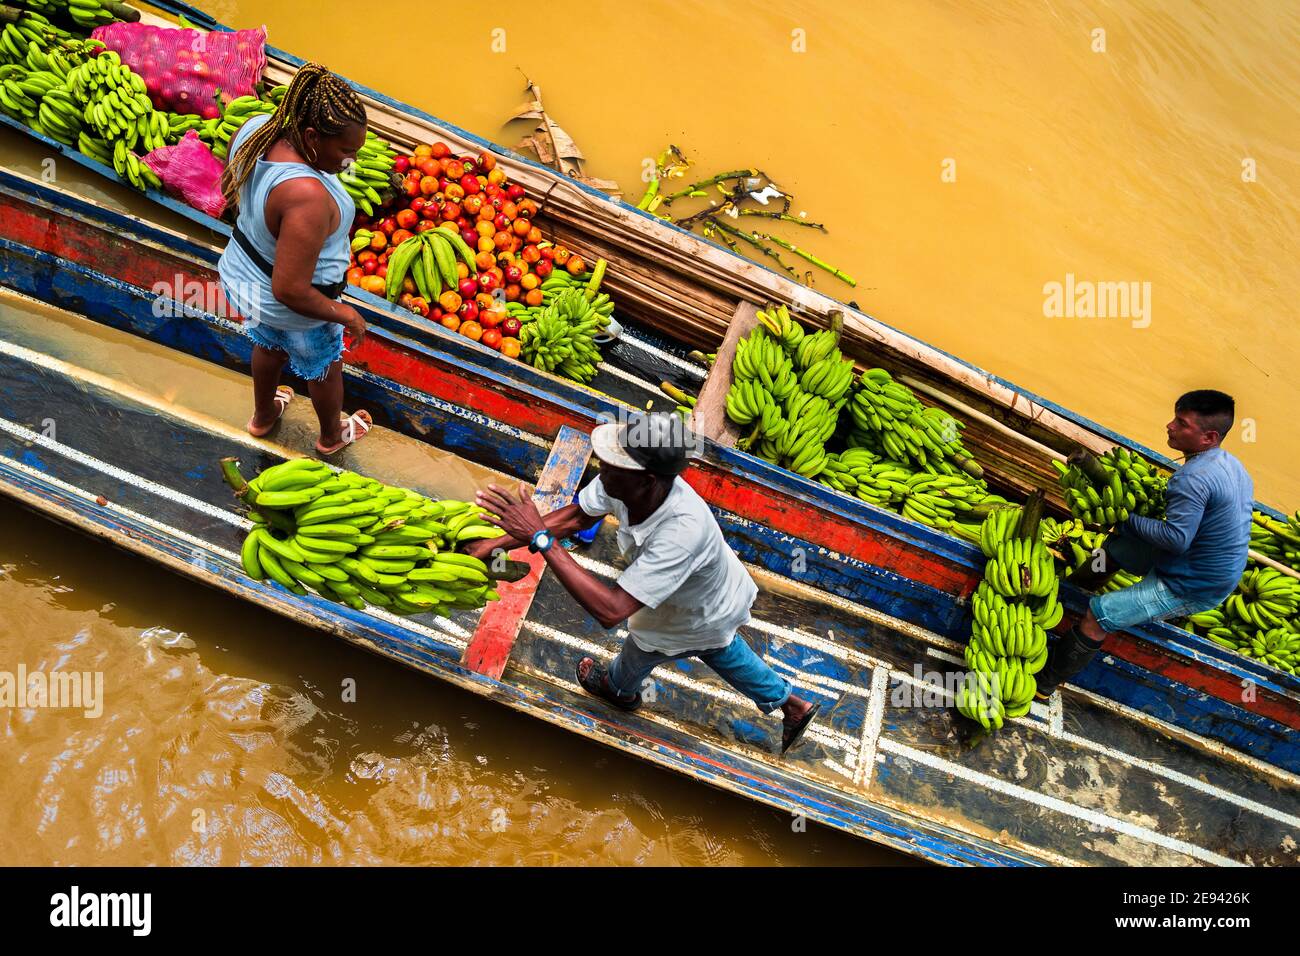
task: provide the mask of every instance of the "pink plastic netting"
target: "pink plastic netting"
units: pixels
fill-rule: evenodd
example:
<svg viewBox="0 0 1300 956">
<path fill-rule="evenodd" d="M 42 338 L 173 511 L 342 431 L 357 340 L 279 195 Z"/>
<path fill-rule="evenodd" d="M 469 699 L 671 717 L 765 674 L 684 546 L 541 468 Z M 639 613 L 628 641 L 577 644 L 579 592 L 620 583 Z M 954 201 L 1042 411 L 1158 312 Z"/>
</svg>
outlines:
<svg viewBox="0 0 1300 956">
<path fill-rule="evenodd" d="M 133 23 L 119 22 L 96 28 L 91 35 L 119 54 L 132 70 L 141 75 L 155 108 L 183 114 L 196 114 L 206 119 L 220 116 L 217 97 L 226 103 L 240 96 L 253 94 L 266 65 L 265 28 L 227 32 L 210 32 Z"/>
<path fill-rule="evenodd" d="M 147 154 L 143 161 L 160 177 L 167 192 L 194 207 L 216 218 L 220 217 L 224 208 L 224 201 L 220 186 L 223 165 L 212 153 L 208 146 L 201 141 L 196 132 L 191 130 L 174 146 L 161 147 Z"/>
</svg>

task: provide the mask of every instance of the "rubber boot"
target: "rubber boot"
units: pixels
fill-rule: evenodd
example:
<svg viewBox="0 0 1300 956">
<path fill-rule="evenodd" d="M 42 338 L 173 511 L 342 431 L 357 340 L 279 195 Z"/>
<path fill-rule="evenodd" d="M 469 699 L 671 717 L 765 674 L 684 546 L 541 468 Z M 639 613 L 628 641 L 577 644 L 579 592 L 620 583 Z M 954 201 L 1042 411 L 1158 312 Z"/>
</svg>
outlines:
<svg viewBox="0 0 1300 956">
<path fill-rule="evenodd" d="M 1101 644 L 1090 639 L 1075 625 L 1071 630 L 1060 638 L 1050 650 L 1045 665 L 1036 676 L 1037 685 L 1036 698 L 1046 700 L 1057 687 L 1084 669 L 1093 659 L 1101 648 Z"/>
</svg>

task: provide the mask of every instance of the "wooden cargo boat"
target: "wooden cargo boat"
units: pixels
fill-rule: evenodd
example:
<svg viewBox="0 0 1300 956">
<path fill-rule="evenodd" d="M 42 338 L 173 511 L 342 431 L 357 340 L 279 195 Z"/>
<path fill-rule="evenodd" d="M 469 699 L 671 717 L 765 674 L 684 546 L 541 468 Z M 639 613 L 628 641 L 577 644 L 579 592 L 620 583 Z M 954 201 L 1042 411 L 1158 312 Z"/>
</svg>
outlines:
<svg viewBox="0 0 1300 956">
<path fill-rule="evenodd" d="M 184 354 L 70 315 L 50 316 L 43 326 L 8 310 L 18 297 L 5 292 L 0 303 L 0 491 L 29 509 L 218 589 L 628 754 L 757 801 L 932 861 L 959 865 L 1116 864 L 1195 865 L 1294 864 L 1298 862 L 1300 776 L 1088 690 L 1072 687 L 991 738 L 965 739 L 946 691 L 929 685 L 930 674 L 961 667 L 958 640 L 755 567 L 761 593 L 745 635 L 763 656 L 824 708 L 802 743 L 778 758 L 779 729 L 696 661 L 659 669 L 653 697 L 638 714 L 625 715 L 580 692 L 571 676 L 580 655 L 608 659 L 618 642 L 587 618 L 549 575 L 527 580 L 489 612 L 462 612 L 447 620 L 356 611 L 246 578 L 239 567 L 237 549 L 248 524 L 219 476 L 218 459 L 235 455 L 249 474 L 282 459 L 289 449 L 242 433 L 238 412 L 180 405 L 121 369 L 123 348 L 168 382 L 208 376 L 235 395 L 244 389 L 238 377 Z M 503 462 L 540 459 L 538 486 L 555 501 L 575 489 L 589 451 L 584 432 L 562 425 L 553 444 L 523 433 L 506 434 L 481 416 L 464 424 L 462 439 L 499 445 Z M 460 466 L 424 442 L 382 428 L 348 454 L 347 466 L 436 495 L 436 475 Z M 510 644 L 510 660 L 497 680 L 465 663 L 485 638 Z M 617 572 L 612 533 L 603 532 L 578 560 L 607 579 Z M 1167 694 L 1166 677 L 1133 671 L 1153 700 Z M 955 594 L 935 595 L 955 619 L 963 614 Z M 58 408 L 56 434 L 40 426 Z M 304 434 L 311 413 L 299 407 Z M 224 392 L 208 404 L 223 409 Z"/>
</svg>

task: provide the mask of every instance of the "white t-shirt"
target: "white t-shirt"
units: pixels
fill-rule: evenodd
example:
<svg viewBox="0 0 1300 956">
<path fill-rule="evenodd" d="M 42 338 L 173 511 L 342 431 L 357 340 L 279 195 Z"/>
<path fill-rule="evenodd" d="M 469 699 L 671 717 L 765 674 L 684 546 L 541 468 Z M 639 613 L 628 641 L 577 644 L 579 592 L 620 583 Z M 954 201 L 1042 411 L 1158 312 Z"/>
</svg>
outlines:
<svg viewBox="0 0 1300 956">
<path fill-rule="evenodd" d="M 757 595 L 757 587 L 727 542 L 705 501 L 682 479 L 676 478 L 667 498 L 642 524 L 630 525 L 626 504 L 608 495 L 599 476 L 579 493 L 579 506 L 589 516 L 612 515 L 618 520 L 617 544 L 630 563 L 616 583 L 645 606 L 629 617 L 628 628 L 640 648 L 670 654 L 727 647 L 740 627 L 750 621 L 750 609 Z"/>
</svg>

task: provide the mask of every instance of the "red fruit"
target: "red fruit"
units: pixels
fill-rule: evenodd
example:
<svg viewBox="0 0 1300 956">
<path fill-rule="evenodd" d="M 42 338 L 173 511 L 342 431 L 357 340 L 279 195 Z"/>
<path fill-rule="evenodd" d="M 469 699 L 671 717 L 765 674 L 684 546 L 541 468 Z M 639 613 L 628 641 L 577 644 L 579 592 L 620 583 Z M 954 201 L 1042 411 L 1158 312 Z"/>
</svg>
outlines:
<svg viewBox="0 0 1300 956">
<path fill-rule="evenodd" d="M 399 227 L 395 218 L 391 216 L 382 220 L 379 225 L 379 229 L 384 232 L 387 236 L 391 236 Z"/>
<path fill-rule="evenodd" d="M 518 184 L 510 184 L 507 189 L 507 195 L 511 201 L 517 202 L 523 199 L 526 194 L 525 188 Z"/>
<path fill-rule="evenodd" d="M 498 194 L 492 198 L 491 202 L 492 208 L 499 213 L 504 209 L 505 205 L 508 200 L 502 195 Z"/>
<path fill-rule="evenodd" d="M 551 246 L 547 246 L 545 247 L 540 247 L 540 256 L 544 259 L 549 261 L 554 259 L 555 255 L 555 248 Z"/>
<path fill-rule="evenodd" d="M 488 328 L 483 331 L 480 339 L 481 343 L 490 347 L 496 350 L 500 350 L 502 342 L 502 334 L 497 328 Z"/>
<path fill-rule="evenodd" d="M 491 292 L 499 286 L 499 282 L 496 276 L 491 272 L 484 272 L 479 275 L 478 282 L 480 289 L 484 292 Z"/>
<path fill-rule="evenodd" d="M 400 174 L 405 174 L 411 166 L 410 158 L 398 155 L 394 161 L 394 170 Z"/>
<path fill-rule="evenodd" d="M 461 186 L 467 196 L 476 194 L 480 192 L 481 187 L 476 177 L 467 172 L 458 180 Z"/>
<path fill-rule="evenodd" d="M 415 228 L 416 233 L 421 233 L 438 227 L 438 222 L 433 219 L 422 218 Z"/>
<path fill-rule="evenodd" d="M 467 195 L 462 203 L 462 207 L 467 216 L 474 216 L 476 217 L 482 207 L 483 201 L 481 195 Z"/>
<path fill-rule="evenodd" d="M 461 160 L 465 174 L 475 174 L 478 169 L 478 163 L 477 159 L 470 157 L 463 157 Z"/>
<path fill-rule="evenodd" d="M 412 230 L 419 220 L 418 212 L 408 208 L 397 211 L 394 218 L 400 228 L 408 230 Z"/>
<path fill-rule="evenodd" d="M 479 284 L 477 280 L 470 278 L 461 279 L 458 285 L 458 291 L 463 299 L 472 299 L 479 291 Z"/>
<path fill-rule="evenodd" d="M 406 177 L 403 182 L 403 191 L 407 196 L 414 197 L 420 197 L 422 193 L 421 179 L 415 174 L 411 174 Z"/>
<path fill-rule="evenodd" d="M 431 154 L 434 158 L 441 159 L 450 155 L 450 149 L 445 143 L 437 142 L 431 145 Z"/>
<path fill-rule="evenodd" d="M 427 201 L 420 213 L 422 219 L 435 222 L 441 221 L 441 205 L 433 201 Z"/>
<path fill-rule="evenodd" d="M 510 219 L 503 213 L 496 216 L 493 220 L 493 224 L 497 231 L 505 231 L 511 229 L 512 223 Z"/>
<path fill-rule="evenodd" d="M 457 311 L 458 316 L 462 322 L 473 321 L 477 320 L 479 312 L 478 306 L 473 301 L 463 302 Z"/>
<path fill-rule="evenodd" d="M 463 215 L 457 217 L 455 223 L 459 230 L 464 230 L 471 229 L 471 222 Z M 462 212 L 463 214 L 463 207 Z"/>
<path fill-rule="evenodd" d="M 479 237 L 477 232 L 473 229 L 468 227 L 462 229 L 460 234 L 462 238 L 472 249 L 476 247 Z"/>
<path fill-rule="evenodd" d="M 376 257 L 365 261 L 361 266 L 363 272 L 367 275 L 372 275 L 377 272 L 379 265 L 378 258 Z"/>
<path fill-rule="evenodd" d="M 217 119 L 221 115 L 220 111 L 215 104 L 205 105 L 200 113 L 201 118 L 205 120 Z"/>
<path fill-rule="evenodd" d="M 504 271 L 505 281 L 508 283 L 518 283 L 522 277 L 523 273 L 522 269 L 518 265 L 512 264 L 506 267 Z"/>
<path fill-rule="evenodd" d="M 507 317 L 502 323 L 500 327 L 503 335 L 511 337 L 517 337 L 521 329 L 521 323 L 517 318 L 511 317 Z"/>
<path fill-rule="evenodd" d="M 411 200 L 408 206 L 409 209 L 419 215 L 423 209 L 427 204 L 427 200 L 421 197 L 416 198 Z"/>
<path fill-rule="evenodd" d="M 457 219 L 460 215 L 460 208 L 457 202 L 448 201 L 443 206 L 441 212 L 441 216 L 443 220 L 451 221 Z"/>
<path fill-rule="evenodd" d="M 534 271 L 538 277 L 544 279 L 552 274 L 554 266 L 553 261 L 548 259 L 541 259 L 534 265 Z"/>
</svg>

